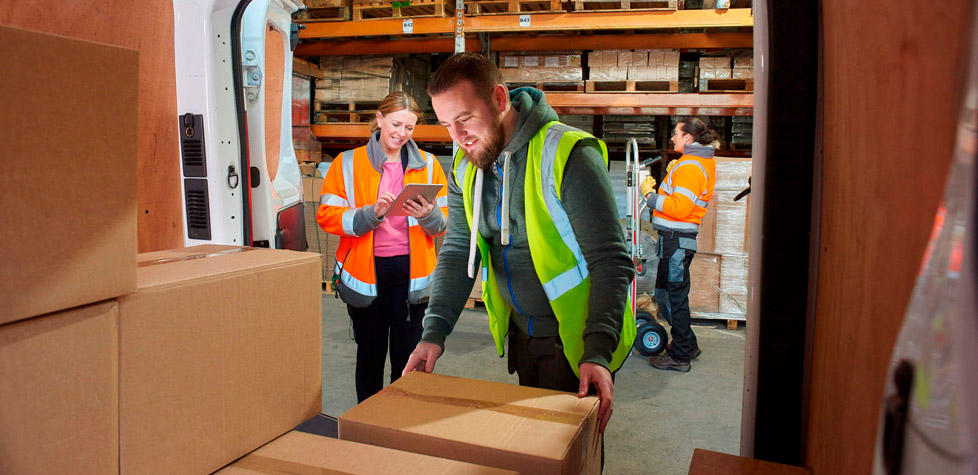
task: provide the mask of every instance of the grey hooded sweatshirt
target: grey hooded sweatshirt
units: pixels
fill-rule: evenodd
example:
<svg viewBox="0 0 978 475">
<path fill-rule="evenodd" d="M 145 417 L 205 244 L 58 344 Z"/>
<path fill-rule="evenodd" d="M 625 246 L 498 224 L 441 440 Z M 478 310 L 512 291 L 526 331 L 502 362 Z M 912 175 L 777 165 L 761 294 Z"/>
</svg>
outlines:
<svg viewBox="0 0 978 475">
<path fill-rule="evenodd" d="M 488 244 L 494 272 L 503 297 L 512 308 L 511 322 L 526 334 L 536 337 L 558 336 L 557 321 L 535 270 L 529 249 L 524 220 L 524 188 L 528 143 L 546 123 L 559 118 L 547 103 L 543 92 L 533 88 L 517 88 L 509 94 L 519 117 L 513 137 L 502 151 L 495 164 L 484 174 L 479 221 L 479 231 Z M 599 150 L 581 143 L 573 149 L 566 165 L 561 186 L 562 205 L 566 211 L 588 267 L 592 286 L 588 308 L 582 309 L 581 318 L 585 319 L 583 356 L 577 364 L 587 362 L 608 366 L 619 341 L 628 285 L 635 273 L 627 251 L 607 168 Z M 433 277 L 432 292 L 423 322 L 423 341 L 442 346 L 454 327 L 475 281 L 467 272 L 470 237 L 461 190 L 449 175 L 449 224 Z M 508 180 L 510 244 L 503 246 L 501 236 L 503 179 Z M 504 178 L 502 160 L 510 152 L 509 176 Z M 477 252 L 476 265 L 478 270 L 480 260 Z"/>
</svg>

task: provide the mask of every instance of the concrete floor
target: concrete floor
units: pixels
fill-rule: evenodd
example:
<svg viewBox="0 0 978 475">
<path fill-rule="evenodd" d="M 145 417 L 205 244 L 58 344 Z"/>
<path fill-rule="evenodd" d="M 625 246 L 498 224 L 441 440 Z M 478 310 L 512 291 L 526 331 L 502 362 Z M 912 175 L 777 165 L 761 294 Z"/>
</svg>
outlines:
<svg viewBox="0 0 978 475">
<path fill-rule="evenodd" d="M 731 331 L 718 322 L 698 321 L 694 326 L 703 355 L 694 362 L 690 373 L 655 370 L 638 354 L 629 358 L 616 376 L 615 411 L 606 431 L 606 474 L 686 474 L 695 447 L 736 454 L 739 450 L 745 333 L 743 329 Z M 354 378 L 356 344 L 353 340 L 345 305 L 330 294 L 323 294 L 323 413 L 337 417 L 356 405 Z M 487 314 L 482 310 L 463 312 L 454 332 L 447 340 L 446 351 L 436 366 L 436 373 L 514 384 L 518 384 L 516 376 L 507 374 L 506 359 L 497 357 L 487 326 Z"/>
</svg>

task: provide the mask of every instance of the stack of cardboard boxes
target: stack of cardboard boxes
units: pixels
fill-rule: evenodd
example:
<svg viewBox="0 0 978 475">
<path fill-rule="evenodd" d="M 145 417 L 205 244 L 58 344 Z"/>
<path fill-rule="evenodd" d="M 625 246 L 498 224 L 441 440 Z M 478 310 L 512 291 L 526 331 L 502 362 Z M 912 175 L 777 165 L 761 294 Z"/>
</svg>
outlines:
<svg viewBox="0 0 978 475">
<path fill-rule="evenodd" d="M 321 406 L 321 305 L 319 257 L 310 253 L 218 246 L 136 254 L 137 52 L 129 50 L 0 26 L 0 60 L 7 66 L 0 80 L 0 99 L 5 105 L 0 126 L 13 133 L 0 142 L 0 154 L 8 158 L 0 172 L 0 189 L 4 189 L 0 292 L 0 473 L 211 473 L 317 414 Z M 59 124 L 60 141 L 50 140 L 50 125 Z"/>
<path fill-rule="evenodd" d="M 303 175 L 314 175 L 315 167 L 321 160 L 321 144 L 311 130 L 311 113 L 310 104 L 313 78 L 294 69 L 292 79 L 292 131 L 294 152 Z M 293 64 L 302 64 L 304 70 L 318 69 L 312 64 L 296 59 Z"/>
<path fill-rule="evenodd" d="M 428 106 L 428 99 L 425 90 L 431 67 L 429 58 L 418 55 L 385 55 L 383 56 L 323 56 L 320 61 L 320 68 L 325 72 L 325 77 L 316 81 L 315 100 L 317 104 L 327 103 L 374 102 L 380 101 L 392 91 L 403 91 L 412 96 L 422 110 Z"/>
<path fill-rule="evenodd" d="M 749 56 L 737 57 L 732 59 L 728 57 L 701 57 L 699 64 L 699 88 L 701 92 L 718 89 L 709 87 L 709 81 L 717 79 L 734 79 L 745 80 L 752 84 L 753 76 L 753 58 Z M 742 88 L 745 90 L 752 90 L 752 86 Z"/>
<path fill-rule="evenodd" d="M 317 177 L 303 177 L 303 187 L 306 217 L 305 221 L 308 246 L 309 251 L 321 254 L 322 266 L 322 283 L 330 283 L 333 276 L 336 261 L 335 255 L 339 242 L 339 235 L 328 233 L 317 223 L 316 218 L 320 202 L 320 193 L 322 188 L 323 178 Z"/>
<path fill-rule="evenodd" d="M 678 81 L 679 73 L 679 52 L 674 50 L 654 49 L 646 50 L 600 50 L 588 52 L 589 80 L 594 81 Z"/>
<path fill-rule="evenodd" d="M 581 64 L 581 51 L 565 51 L 563 52 L 538 52 L 530 53 L 522 52 L 500 53 L 498 60 L 498 66 L 507 84 L 533 83 L 546 82 L 550 83 L 567 82 L 579 82 L 583 80 L 583 74 Z"/>
<path fill-rule="evenodd" d="M 732 320 L 742 320 L 746 319 L 750 236 L 750 196 L 734 202 L 735 197 L 748 186 L 748 180 L 751 175 L 751 158 L 716 157 L 716 180 L 714 193 L 701 224 L 697 240 L 697 253 L 690 267 L 691 279 L 690 308 L 694 316 Z"/>
</svg>

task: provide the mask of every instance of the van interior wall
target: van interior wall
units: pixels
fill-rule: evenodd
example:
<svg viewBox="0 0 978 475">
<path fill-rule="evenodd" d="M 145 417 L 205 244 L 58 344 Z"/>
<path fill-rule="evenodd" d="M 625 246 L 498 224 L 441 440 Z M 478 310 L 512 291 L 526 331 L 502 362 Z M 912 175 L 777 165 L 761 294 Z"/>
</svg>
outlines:
<svg viewBox="0 0 978 475">
<path fill-rule="evenodd" d="M 26 1 L 0 2 L 0 24 L 139 50 L 138 121 L 138 252 L 146 252 L 179 247 L 183 244 L 182 200 L 180 194 L 180 179 L 174 62 L 173 9 L 171 0 L 149 0 L 134 2 L 127 0 L 91 0 L 59 2 Z M 47 127 L 51 133 L 51 140 L 58 140 L 58 124 L 24 124 L 29 127 Z M 73 144 L 64 143 L 64 154 L 70 158 Z M 84 91 L 64 91 L 65 94 L 84 94 Z"/>
<path fill-rule="evenodd" d="M 972 18 L 972 1 L 952 0 L 937 5 L 911 0 L 870 0 L 862 2 L 823 0 L 824 93 L 821 225 L 812 364 L 807 461 L 816 474 L 847 473 L 871 473 L 882 394 L 892 352 L 949 170 L 963 88 Z"/>
</svg>

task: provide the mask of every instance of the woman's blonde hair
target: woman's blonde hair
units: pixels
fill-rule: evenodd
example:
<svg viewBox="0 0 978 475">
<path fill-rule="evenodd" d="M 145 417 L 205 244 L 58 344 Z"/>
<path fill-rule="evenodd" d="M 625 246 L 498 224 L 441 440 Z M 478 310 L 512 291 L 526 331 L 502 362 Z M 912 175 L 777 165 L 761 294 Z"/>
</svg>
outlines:
<svg viewBox="0 0 978 475">
<path fill-rule="evenodd" d="M 422 122 L 422 115 L 416 102 L 410 95 L 402 91 L 396 91 L 387 95 L 381 102 L 377 110 L 383 115 L 385 115 L 402 110 L 408 110 L 413 113 L 418 117 L 418 123 Z M 375 131 L 379 128 L 375 114 L 371 119 L 369 123 L 369 128 L 371 133 Z"/>
</svg>

